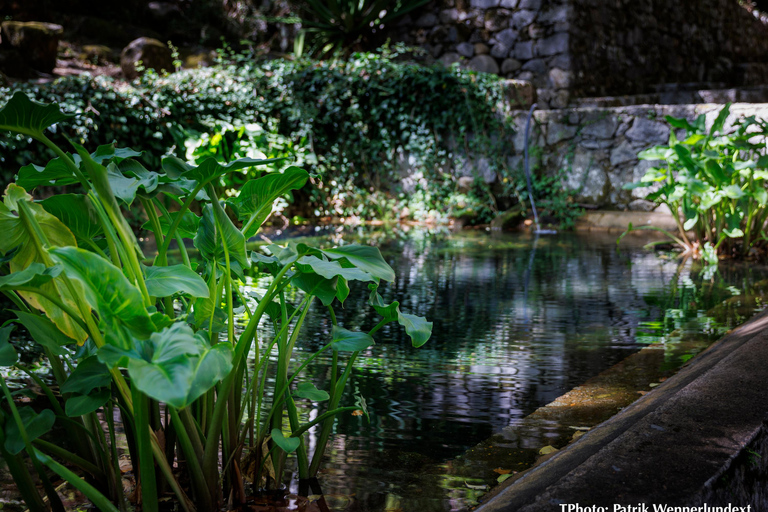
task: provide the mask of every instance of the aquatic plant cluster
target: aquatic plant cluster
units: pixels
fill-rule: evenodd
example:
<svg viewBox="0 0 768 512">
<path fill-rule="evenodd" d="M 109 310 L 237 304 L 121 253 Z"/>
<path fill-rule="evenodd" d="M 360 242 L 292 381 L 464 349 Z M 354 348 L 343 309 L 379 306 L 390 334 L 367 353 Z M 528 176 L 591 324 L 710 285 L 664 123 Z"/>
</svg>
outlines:
<svg viewBox="0 0 768 512">
<path fill-rule="evenodd" d="M 165 157 L 154 171 L 141 163 L 141 153 L 107 144 L 90 153 L 74 140 L 69 154 L 48 138 L 48 128 L 73 118 L 54 105 L 39 104 L 18 91 L 0 111 L 0 130 L 22 134 L 49 148 L 57 156 L 43 166 L 26 164 L 6 189 L 0 209 L 0 290 L 14 305 L 15 318 L 0 329 L 0 365 L 24 370 L 43 391 L 49 402 L 45 410 L 19 404 L 1 374 L 0 452 L 30 511 L 65 510 L 48 471 L 71 483 L 103 511 L 125 510 L 128 497 L 124 492 L 119 460 L 128 455 L 137 480 L 136 498 L 144 511 L 158 511 L 158 498 L 167 489 L 182 510 L 218 510 L 223 503 L 244 503 L 248 490 L 280 487 L 287 454 L 295 453 L 300 479 L 315 477 L 337 415 L 368 415 L 365 398 L 356 392 L 351 403 L 341 403 L 357 358 L 372 351 L 374 333 L 391 321 L 402 325 L 416 348 L 429 340 L 432 325 L 423 318 L 401 312 L 398 302 L 386 303 L 378 291 L 380 283 L 394 280 L 394 272 L 374 246 L 355 245 L 320 249 L 296 242 L 248 252 L 245 242 L 259 231 L 278 197 L 304 186 L 310 174 L 294 165 L 272 173 L 263 170 L 275 160 L 243 158 L 223 164 L 210 156 L 195 167 L 174 156 Z M 381 317 L 368 332 L 347 330 L 338 322 L 333 308 L 347 299 L 352 281 L 360 281 L 370 288 L 369 304 Z M 326 307 L 330 325 L 327 344 L 296 366 L 290 360 L 313 301 Z M 20 324 L 42 348 L 52 370 L 54 383 L 47 382 L 19 362 L 10 334 Z M 141 208 L 159 247 L 153 260 L 146 258 L 122 212 Z M 303 373 L 319 354 L 331 352 L 332 360 L 328 389 L 319 389 Z M 224 202 L 216 192 L 223 176 L 246 169 L 253 178 Z M 243 285 L 247 268 L 269 281 L 263 294 L 249 293 Z M 328 404 L 316 417 L 303 417 L 296 406 L 298 399 Z M 77 193 L 59 193 L 37 202 L 29 193 L 42 186 L 67 187 Z M 129 453 L 119 454 L 115 418 L 121 418 Z M 53 444 L 41 438 L 53 428 L 63 433 L 64 443 Z M 169 265 L 171 242 L 177 241 L 181 264 Z M 38 493 L 32 473 L 42 484 L 49 506 Z M 273 335 L 260 336 L 260 322 L 272 327 Z M 317 435 L 311 447 L 304 435 L 315 426 Z M 236 308 L 245 325 L 242 330 L 235 331 Z M 192 240 L 195 251 L 187 250 L 184 239 Z M 255 358 L 255 366 L 246 365 L 246 358 Z"/>
<path fill-rule="evenodd" d="M 668 144 L 656 146 L 640 153 L 639 158 L 662 163 L 649 169 L 639 182 L 625 185 L 627 189 L 642 187 L 650 189 L 646 199 L 680 214 L 674 216 L 678 226 L 677 234 L 656 228 L 638 227 L 634 229 L 655 229 L 663 232 L 687 254 L 703 258 L 707 263 L 716 264 L 719 256 L 747 257 L 764 253 L 768 245 L 764 230 L 768 214 L 768 121 L 751 116 L 736 119 L 729 127 L 730 103 L 721 109 L 709 130 L 706 126 L 706 116 L 700 115 L 692 124 L 688 120 L 665 116 L 672 128 Z"/>
</svg>

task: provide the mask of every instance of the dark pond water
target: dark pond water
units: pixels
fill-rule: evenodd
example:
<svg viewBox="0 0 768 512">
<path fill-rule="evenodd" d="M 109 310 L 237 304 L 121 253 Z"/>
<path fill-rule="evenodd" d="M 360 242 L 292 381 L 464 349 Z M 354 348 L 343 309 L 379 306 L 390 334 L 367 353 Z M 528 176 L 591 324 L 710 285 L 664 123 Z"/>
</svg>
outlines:
<svg viewBox="0 0 768 512">
<path fill-rule="evenodd" d="M 425 316 L 434 322 L 433 337 L 423 348 L 413 349 L 400 327 L 392 324 L 378 333 L 377 344 L 360 357 L 350 389 L 358 388 L 369 404 L 370 422 L 348 414 L 340 418 L 320 478 L 332 510 L 427 512 L 463 509 L 475 503 L 483 485 L 495 483 L 499 461 L 493 455 L 468 465 L 461 454 L 503 429 L 508 437 L 527 415 L 653 342 L 667 346 L 660 364 L 675 369 L 727 330 L 759 310 L 768 270 L 759 266 L 721 264 L 715 276 L 705 274 L 698 265 L 644 250 L 640 240 L 629 238 L 618 253 L 614 235 L 565 233 L 536 239 L 529 235 L 494 235 L 472 231 L 447 237 L 414 231 L 380 242 L 385 256 L 397 273 L 396 283 L 383 289 L 385 299 L 398 300 L 403 310 Z M 533 461 L 539 448 L 552 442 L 568 426 L 550 424 L 534 430 L 504 448 L 515 448 L 522 467 Z M 304 328 L 295 357 L 299 362 L 325 344 L 331 325 L 323 310 L 317 308 Z M 367 290 L 353 290 L 343 309 L 337 311 L 340 323 L 349 328 L 371 328 L 377 320 L 366 304 Z M 322 390 L 330 361 L 326 360 L 314 368 L 312 378 Z M 305 415 L 316 418 L 317 411 L 304 410 Z M 296 481 L 288 483 L 295 493 Z"/>
</svg>

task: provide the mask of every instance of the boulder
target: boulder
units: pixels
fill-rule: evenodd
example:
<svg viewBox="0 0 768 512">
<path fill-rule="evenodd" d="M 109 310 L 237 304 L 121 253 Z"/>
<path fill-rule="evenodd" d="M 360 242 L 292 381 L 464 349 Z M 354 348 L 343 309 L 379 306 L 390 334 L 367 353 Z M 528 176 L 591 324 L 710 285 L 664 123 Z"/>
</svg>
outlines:
<svg viewBox="0 0 768 512">
<path fill-rule="evenodd" d="M 143 69 L 153 69 L 158 72 L 166 71 L 170 72 L 174 71 L 173 58 L 169 47 L 156 39 L 142 37 L 133 41 L 122 50 L 120 62 L 124 76 L 128 79 L 134 79 L 140 75 L 135 64 L 140 61 Z"/>
<path fill-rule="evenodd" d="M 52 23 L 36 22 L 26 22 L 4 21 L 1 27 L 3 46 L 17 51 L 28 67 L 46 73 L 52 72 L 55 67 L 59 41 L 63 32 L 63 27 Z"/>
<path fill-rule="evenodd" d="M 489 55 L 478 55 L 469 61 L 468 66 L 471 69 L 475 71 L 489 73 L 498 73 L 499 69 L 498 65 L 495 59 Z"/>
</svg>

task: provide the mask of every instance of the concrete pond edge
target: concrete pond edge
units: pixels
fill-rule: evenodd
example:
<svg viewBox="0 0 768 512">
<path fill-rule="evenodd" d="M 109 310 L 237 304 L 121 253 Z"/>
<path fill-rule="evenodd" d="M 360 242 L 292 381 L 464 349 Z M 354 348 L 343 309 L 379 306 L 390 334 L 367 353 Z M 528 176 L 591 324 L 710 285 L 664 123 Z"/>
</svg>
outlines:
<svg viewBox="0 0 768 512">
<path fill-rule="evenodd" d="M 713 505 L 712 500 L 728 505 L 728 493 L 716 492 L 719 482 L 735 461 L 766 429 L 764 425 L 768 411 L 768 311 L 765 311 L 732 331 L 690 362 L 675 375 L 549 459 L 494 489 L 474 511 L 479 512 L 511 512 L 568 511 L 568 505 L 592 507 L 594 511 L 635 511 L 654 510 L 652 505 L 685 506 Z M 750 497 L 729 495 L 735 500 L 742 502 Z"/>
</svg>

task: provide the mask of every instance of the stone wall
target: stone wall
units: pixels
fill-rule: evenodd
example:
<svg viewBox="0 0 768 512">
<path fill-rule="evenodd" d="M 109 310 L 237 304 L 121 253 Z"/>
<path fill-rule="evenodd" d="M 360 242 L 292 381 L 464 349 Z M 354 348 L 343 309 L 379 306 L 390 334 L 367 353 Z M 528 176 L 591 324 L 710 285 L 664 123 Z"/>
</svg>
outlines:
<svg viewBox="0 0 768 512">
<path fill-rule="evenodd" d="M 447 65 L 457 62 L 474 70 L 499 74 L 504 77 L 531 81 L 537 90 L 539 105 L 562 107 L 568 104 L 570 83 L 569 40 L 569 19 L 571 10 L 567 0 L 439 0 L 429 4 L 413 16 L 407 16 L 390 32 L 393 39 L 424 48 L 432 59 L 438 60 Z"/>
<path fill-rule="evenodd" d="M 736 0 L 684 0 L 680 1 L 658 0 L 572 0 L 569 35 L 569 51 L 573 68 L 572 94 L 576 97 L 632 94 L 650 92 L 659 84 L 703 82 L 731 85 L 756 85 L 768 81 L 768 27 Z"/>
<path fill-rule="evenodd" d="M 576 192 L 576 202 L 606 209 L 649 211 L 653 206 L 642 199 L 650 190 L 642 188 L 629 191 L 621 189 L 624 184 L 639 181 L 653 162 L 637 160 L 637 153 L 655 145 L 668 143 L 670 129 L 665 120 L 666 115 L 691 120 L 704 113 L 710 126 L 723 105 L 702 104 L 697 105 L 643 105 L 607 108 L 572 108 L 557 110 L 537 111 L 534 116 L 535 122 L 531 135 L 531 145 L 541 149 L 533 153 L 539 157 L 531 164 L 536 172 L 551 175 L 562 169 L 566 174 L 565 187 Z M 730 121 L 744 115 L 753 115 L 768 119 L 768 104 L 733 104 Z M 514 139 L 515 155 L 510 162 L 513 168 L 522 169 L 523 133 L 521 128 Z M 524 127 L 526 113 L 520 111 L 516 116 L 517 126 Z"/>
</svg>

